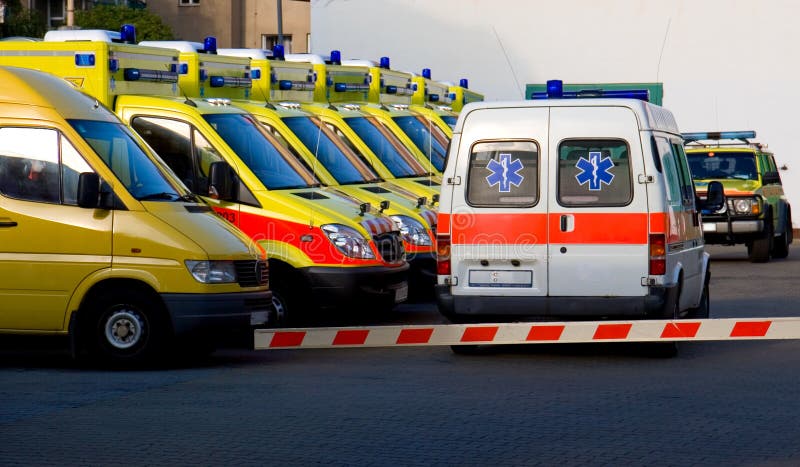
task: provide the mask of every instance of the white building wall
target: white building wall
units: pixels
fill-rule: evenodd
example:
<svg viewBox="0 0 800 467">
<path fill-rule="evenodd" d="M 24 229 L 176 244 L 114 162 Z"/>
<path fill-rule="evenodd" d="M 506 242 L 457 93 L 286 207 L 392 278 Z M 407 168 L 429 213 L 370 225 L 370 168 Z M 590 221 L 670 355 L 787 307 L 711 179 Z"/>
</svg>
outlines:
<svg viewBox="0 0 800 467">
<path fill-rule="evenodd" d="M 311 0 L 311 24 L 314 53 L 326 54 L 334 48 L 342 51 L 343 58 L 391 58 L 392 68 L 420 73 L 422 68 L 431 68 L 434 80 L 458 82 L 463 76 L 470 80 L 470 88 L 485 95 L 487 100 L 523 99 L 525 84 L 561 78 L 565 83 L 592 82 L 664 82 L 664 105 L 673 111 L 682 131 L 727 130 L 756 130 L 760 141 L 767 143 L 787 170 L 781 172 L 788 197 L 795 207 L 795 228 L 800 224 L 800 141 L 795 138 L 800 132 L 795 122 L 800 109 L 800 0 L 564 0 L 554 1 L 496 0 Z"/>
</svg>

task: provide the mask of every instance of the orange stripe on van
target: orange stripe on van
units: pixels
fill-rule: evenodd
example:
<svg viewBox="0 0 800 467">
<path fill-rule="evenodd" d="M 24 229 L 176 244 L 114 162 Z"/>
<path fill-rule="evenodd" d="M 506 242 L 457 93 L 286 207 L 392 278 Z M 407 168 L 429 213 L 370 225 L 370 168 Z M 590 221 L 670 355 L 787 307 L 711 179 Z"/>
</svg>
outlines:
<svg viewBox="0 0 800 467">
<path fill-rule="evenodd" d="M 550 243 L 559 244 L 648 244 L 648 213 L 551 213 L 549 217 L 550 235 Z M 570 215 L 574 217 L 574 230 L 569 232 L 560 231 L 561 215 Z"/>
<path fill-rule="evenodd" d="M 547 243 L 547 215 L 543 213 L 519 213 L 485 214 L 463 213 L 461 214 L 452 214 L 450 218 L 451 244 L 458 244 L 532 245 Z M 442 214 L 438 216 L 441 223 Z"/>
<path fill-rule="evenodd" d="M 668 215 L 665 213 L 650 213 L 650 228 L 649 233 L 658 234 L 663 234 L 667 233 L 667 223 Z"/>
</svg>

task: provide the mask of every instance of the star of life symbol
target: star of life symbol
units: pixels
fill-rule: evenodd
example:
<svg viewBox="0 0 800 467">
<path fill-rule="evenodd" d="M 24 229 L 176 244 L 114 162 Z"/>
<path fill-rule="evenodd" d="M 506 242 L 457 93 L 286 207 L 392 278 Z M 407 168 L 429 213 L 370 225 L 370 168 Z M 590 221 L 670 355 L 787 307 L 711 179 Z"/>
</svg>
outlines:
<svg viewBox="0 0 800 467">
<path fill-rule="evenodd" d="M 576 168 L 583 171 L 575 176 L 576 179 L 581 186 L 589 182 L 589 191 L 600 191 L 602 188 L 602 184 L 610 185 L 614 179 L 614 175 L 608 171 L 615 166 L 610 157 L 601 158 L 602 153 L 598 151 L 596 152 L 589 152 L 589 159 L 581 157 L 576 164 Z"/>
<path fill-rule="evenodd" d="M 519 187 L 525 177 L 517 173 L 523 169 L 523 165 L 519 158 L 511 161 L 511 154 L 503 153 L 499 154 L 500 162 L 492 158 L 485 168 L 493 173 L 485 178 L 490 187 L 494 186 L 495 184 L 499 184 L 499 192 L 506 193 L 511 191 L 511 185 Z"/>
</svg>

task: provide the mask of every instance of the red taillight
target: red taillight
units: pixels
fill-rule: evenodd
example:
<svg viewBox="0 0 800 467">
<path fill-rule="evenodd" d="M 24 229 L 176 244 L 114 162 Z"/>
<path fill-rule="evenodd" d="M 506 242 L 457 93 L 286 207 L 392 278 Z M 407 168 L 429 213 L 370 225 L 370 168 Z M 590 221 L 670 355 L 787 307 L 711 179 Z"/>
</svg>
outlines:
<svg viewBox="0 0 800 467">
<path fill-rule="evenodd" d="M 451 250 L 451 240 L 449 234 L 441 234 L 436 236 L 437 246 L 437 275 L 451 275 L 451 270 L 450 254 Z"/>
<path fill-rule="evenodd" d="M 649 234 L 649 275 L 664 275 L 666 272 L 666 242 L 664 234 Z"/>
</svg>

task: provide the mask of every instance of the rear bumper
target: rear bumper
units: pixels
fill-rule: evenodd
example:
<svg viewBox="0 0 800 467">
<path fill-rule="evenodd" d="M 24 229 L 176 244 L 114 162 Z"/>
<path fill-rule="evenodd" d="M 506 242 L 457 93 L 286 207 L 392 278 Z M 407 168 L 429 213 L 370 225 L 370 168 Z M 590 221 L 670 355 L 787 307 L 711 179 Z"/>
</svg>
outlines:
<svg viewBox="0 0 800 467">
<path fill-rule="evenodd" d="M 299 269 L 306 283 L 310 285 L 312 296 L 320 307 L 336 307 L 357 302 L 365 302 L 387 300 L 394 300 L 399 293 L 407 293 L 409 264 L 406 263 L 400 266 L 392 267 L 377 266 L 371 267 L 312 267 Z"/>
<path fill-rule="evenodd" d="M 219 294 L 161 294 L 170 317 L 175 335 L 178 337 L 190 334 L 212 332 L 216 334 L 228 330 L 243 329 L 255 325 L 266 324 L 271 308 L 272 293 L 267 291 Z"/>
<path fill-rule="evenodd" d="M 467 320 L 479 321 L 483 318 L 500 319 L 538 318 L 549 319 L 611 319 L 615 318 L 650 319 L 673 318 L 672 313 L 677 295 L 677 287 L 651 287 L 648 295 L 636 297 L 530 297 L 508 296 L 476 296 L 452 295 L 448 285 L 435 285 L 438 310 L 446 317 L 455 322 Z"/>
</svg>

